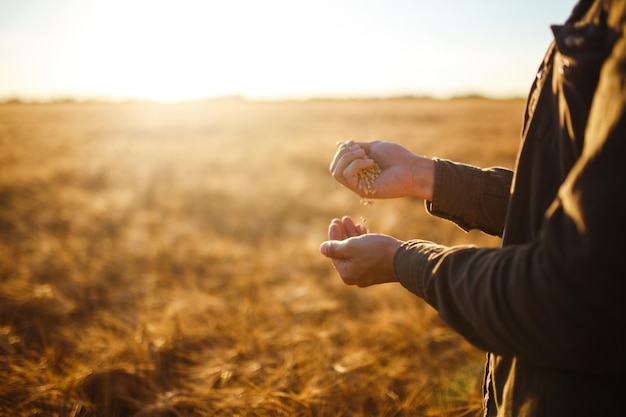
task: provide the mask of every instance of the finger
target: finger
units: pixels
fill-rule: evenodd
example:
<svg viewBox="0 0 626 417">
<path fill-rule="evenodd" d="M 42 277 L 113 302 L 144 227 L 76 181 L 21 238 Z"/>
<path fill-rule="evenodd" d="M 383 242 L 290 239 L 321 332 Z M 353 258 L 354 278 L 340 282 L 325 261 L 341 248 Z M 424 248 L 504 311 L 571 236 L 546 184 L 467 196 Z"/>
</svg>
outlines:
<svg viewBox="0 0 626 417">
<path fill-rule="evenodd" d="M 338 147 L 342 145 L 351 145 L 355 144 L 355 141 L 351 139 L 344 141 L 337 141 L 336 143 L 337 147 Z"/>
<path fill-rule="evenodd" d="M 340 219 L 334 219 L 329 226 L 328 231 L 328 240 L 344 240 L 347 236 L 346 232 L 342 222 Z"/>
<path fill-rule="evenodd" d="M 362 234 L 360 230 L 357 225 L 352 218 L 348 216 L 344 216 L 342 219 L 344 230 L 348 237 L 352 237 L 361 235 Z"/>
<path fill-rule="evenodd" d="M 330 240 L 322 243 L 319 248 L 320 253 L 325 256 L 332 259 L 342 259 L 341 253 L 342 241 Z"/>
<path fill-rule="evenodd" d="M 371 152 L 372 148 L 372 142 L 353 142 L 360 147 L 368 154 Z"/>
<path fill-rule="evenodd" d="M 349 148 L 354 146 L 354 145 L 353 141 L 350 141 L 346 142 L 337 142 L 337 148 L 333 157 L 333 159 L 330 166 L 330 171 L 333 172 L 340 158 L 347 152 Z"/>
<path fill-rule="evenodd" d="M 343 168 L 342 174 L 344 178 L 357 177 L 360 171 L 368 168 L 374 165 L 375 161 L 369 158 L 365 158 L 364 152 L 361 157 L 352 159 L 346 164 L 344 170 Z"/>
<path fill-rule="evenodd" d="M 358 146 L 359 145 L 340 145 L 337 151 L 334 156 L 329 168 L 329 170 L 334 177 L 339 179 L 338 177 L 345 171 L 346 167 L 352 163 L 355 160 L 363 159 L 365 157 L 365 153 L 363 149 Z"/>
<path fill-rule="evenodd" d="M 331 256 L 332 251 L 331 246 L 332 246 L 331 241 L 324 241 L 326 242 L 322 242 L 319 248 L 320 253 L 325 256 L 330 258 Z"/>
</svg>

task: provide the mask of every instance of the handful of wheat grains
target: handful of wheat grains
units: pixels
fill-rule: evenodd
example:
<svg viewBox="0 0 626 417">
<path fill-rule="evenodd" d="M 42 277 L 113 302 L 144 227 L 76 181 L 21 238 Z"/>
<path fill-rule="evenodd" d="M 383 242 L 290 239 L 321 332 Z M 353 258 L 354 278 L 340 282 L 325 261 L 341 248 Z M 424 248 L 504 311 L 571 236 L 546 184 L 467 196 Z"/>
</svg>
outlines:
<svg viewBox="0 0 626 417">
<path fill-rule="evenodd" d="M 376 190 L 372 189 L 372 184 L 378 177 L 382 171 L 379 165 L 375 161 L 374 165 L 368 168 L 360 170 L 357 175 L 360 180 L 359 187 L 363 192 L 366 196 L 375 194 Z M 366 198 L 364 198 L 360 200 L 362 205 L 369 205 L 373 203 Z"/>
</svg>

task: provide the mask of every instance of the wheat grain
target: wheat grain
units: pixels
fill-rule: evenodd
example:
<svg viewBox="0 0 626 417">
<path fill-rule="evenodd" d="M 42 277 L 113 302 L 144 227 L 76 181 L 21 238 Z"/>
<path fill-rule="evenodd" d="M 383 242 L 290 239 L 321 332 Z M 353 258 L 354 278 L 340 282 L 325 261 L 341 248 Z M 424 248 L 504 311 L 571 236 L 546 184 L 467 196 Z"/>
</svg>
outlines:
<svg viewBox="0 0 626 417">
<path fill-rule="evenodd" d="M 365 197 L 376 193 L 376 190 L 372 188 L 372 185 L 378 177 L 382 171 L 379 165 L 375 162 L 371 167 L 366 168 L 359 171 L 357 175 L 359 179 L 359 187 L 365 195 L 361 200 L 361 205 L 369 205 L 374 204 Z"/>
</svg>

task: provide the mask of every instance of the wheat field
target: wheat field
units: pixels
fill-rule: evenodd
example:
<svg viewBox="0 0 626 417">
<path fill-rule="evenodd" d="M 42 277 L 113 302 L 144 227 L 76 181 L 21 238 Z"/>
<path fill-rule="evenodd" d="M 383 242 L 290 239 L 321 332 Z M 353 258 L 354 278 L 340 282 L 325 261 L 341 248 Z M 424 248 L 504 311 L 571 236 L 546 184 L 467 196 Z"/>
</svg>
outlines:
<svg viewBox="0 0 626 417">
<path fill-rule="evenodd" d="M 498 239 L 476 232 L 466 233 L 454 225 L 426 214 L 421 199 L 381 200 L 367 206 L 331 178 L 328 169 L 337 141 L 382 139 L 401 143 L 415 152 L 480 165 L 514 167 L 524 106 L 523 100 L 498 101 L 476 98 L 441 101 L 425 99 L 354 100 L 323 100 L 280 102 L 248 101 L 236 98 L 173 104 L 135 103 L 96 103 L 0 104 L 0 412 L 1 416 L 161 416 L 479 416 L 483 353 L 468 344 L 438 319 L 433 309 L 395 283 L 362 289 L 344 285 L 318 250 L 332 218 L 347 214 L 363 221 L 373 232 L 388 233 L 401 239 L 422 238 L 448 244 L 498 245 Z"/>
</svg>

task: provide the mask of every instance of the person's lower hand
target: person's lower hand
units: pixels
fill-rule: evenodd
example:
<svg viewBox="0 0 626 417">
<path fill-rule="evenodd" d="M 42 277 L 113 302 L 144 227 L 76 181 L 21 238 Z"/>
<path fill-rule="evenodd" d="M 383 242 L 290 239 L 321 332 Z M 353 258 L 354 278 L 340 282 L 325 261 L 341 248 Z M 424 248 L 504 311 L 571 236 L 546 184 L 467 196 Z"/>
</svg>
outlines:
<svg viewBox="0 0 626 417">
<path fill-rule="evenodd" d="M 329 239 L 320 245 L 321 254 L 331 259 L 338 273 L 345 284 L 363 287 L 389 282 L 397 282 L 393 269 L 393 257 L 396 251 L 401 246 L 402 241 L 387 235 L 379 234 L 370 234 L 364 226 L 355 223 L 352 218 L 347 216 L 340 219 L 333 219 L 329 227 L 328 234 Z"/>
<path fill-rule="evenodd" d="M 337 181 L 360 196 L 370 198 L 392 198 L 410 196 L 431 200 L 434 180 L 434 161 L 430 158 L 418 155 L 397 144 L 383 141 L 363 142 L 350 141 L 338 142 L 337 149 L 329 168 L 330 172 Z M 373 166 L 376 162 L 382 171 L 378 177 L 370 186 L 369 190 L 359 184 L 358 172 Z"/>
</svg>

